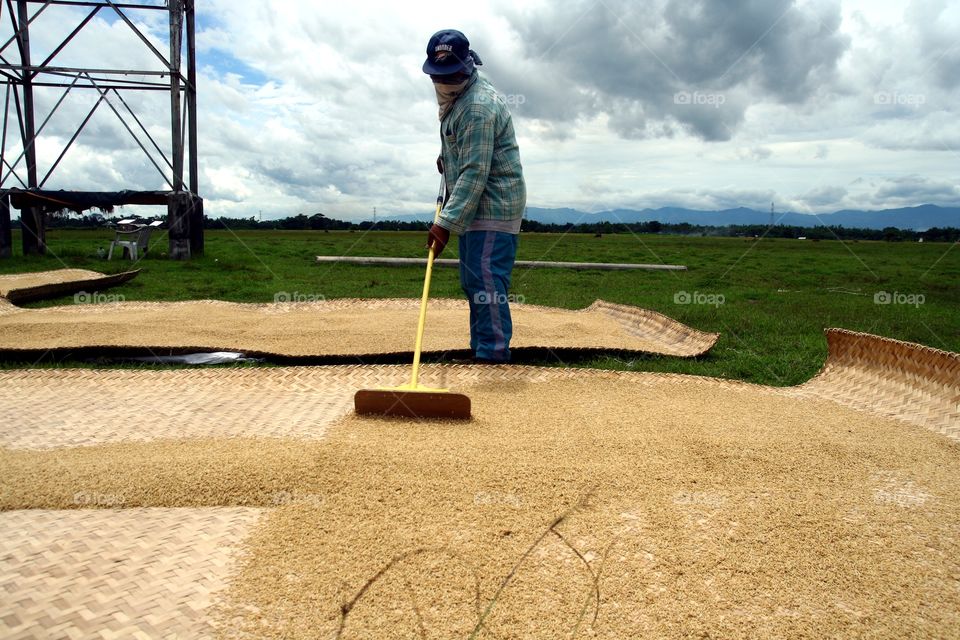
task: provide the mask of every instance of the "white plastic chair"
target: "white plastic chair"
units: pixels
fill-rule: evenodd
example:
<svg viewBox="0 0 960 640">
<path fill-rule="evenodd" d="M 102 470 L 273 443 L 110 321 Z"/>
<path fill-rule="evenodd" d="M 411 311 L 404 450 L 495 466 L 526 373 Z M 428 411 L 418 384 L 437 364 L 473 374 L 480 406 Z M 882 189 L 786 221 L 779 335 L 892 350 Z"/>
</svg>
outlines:
<svg viewBox="0 0 960 640">
<path fill-rule="evenodd" d="M 153 229 L 162 225 L 162 221 L 154 221 L 148 225 L 144 225 L 128 230 L 122 230 L 121 225 L 129 227 L 133 221 L 123 220 L 118 223 L 118 227 L 115 238 L 111 243 L 107 259 L 111 261 L 115 246 L 120 246 L 121 250 L 125 249 L 129 252 L 131 260 L 136 261 L 141 253 L 146 254 L 149 246 L 149 239 Z"/>
</svg>

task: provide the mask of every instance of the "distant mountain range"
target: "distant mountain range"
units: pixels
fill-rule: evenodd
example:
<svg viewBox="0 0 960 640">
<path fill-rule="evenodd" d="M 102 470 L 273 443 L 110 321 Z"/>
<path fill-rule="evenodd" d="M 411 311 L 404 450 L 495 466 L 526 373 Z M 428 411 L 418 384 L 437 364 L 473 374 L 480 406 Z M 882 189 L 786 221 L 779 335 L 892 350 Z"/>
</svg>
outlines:
<svg viewBox="0 0 960 640">
<path fill-rule="evenodd" d="M 687 223 L 706 226 L 751 225 L 768 225 L 770 220 L 770 212 L 744 208 L 715 211 L 702 211 L 671 207 L 639 210 L 619 209 L 594 213 L 588 213 L 573 209 L 546 209 L 529 207 L 526 218 L 544 223 L 563 224 L 596 223 L 606 221 L 617 223 L 629 223 L 655 221 L 672 224 Z M 889 227 L 922 231 L 932 227 L 960 227 L 960 207 L 941 207 L 934 205 L 923 205 L 916 207 L 873 211 L 847 210 L 815 215 L 790 212 L 774 212 L 774 222 L 778 225 L 806 227 L 825 226 L 841 226 L 849 228 L 881 229 Z"/>
<path fill-rule="evenodd" d="M 687 223 L 704 226 L 755 225 L 768 225 L 770 220 L 770 212 L 744 208 L 708 211 L 671 207 L 638 210 L 618 209 L 590 213 L 568 208 L 549 208 L 527 207 L 526 219 L 548 224 L 592 224 L 606 221 L 614 223 L 630 223 L 656 221 L 671 224 Z M 826 226 L 842 226 L 848 228 L 881 229 L 891 227 L 921 231 L 934 227 L 960 227 L 960 207 L 943 207 L 927 204 L 914 207 L 873 211 L 847 210 L 815 215 L 791 212 L 775 212 L 774 219 L 776 225 L 807 227 Z M 425 214 L 421 216 L 396 216 L 388 219 L 409 220 L 429 220 L 432 216 Z"/>
</svg>

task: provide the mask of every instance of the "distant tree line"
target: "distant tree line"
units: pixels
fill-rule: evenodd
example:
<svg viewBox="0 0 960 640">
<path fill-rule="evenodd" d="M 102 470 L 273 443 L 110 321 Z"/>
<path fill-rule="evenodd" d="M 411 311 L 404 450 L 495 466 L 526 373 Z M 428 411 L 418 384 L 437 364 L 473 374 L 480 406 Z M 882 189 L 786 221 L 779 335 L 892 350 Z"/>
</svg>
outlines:
<svg viewBox="0 0 960 640">
<path fill-rule="evenodd" d="M 304 214 L 276 220 L 259 221 L 253 217 L 245 219 L 222 218 L 205 218 L 205 229 L 218 229 L 249 230 L 254 229 L 293 230 L 367 230 L 374 228 L 379 230 L 406 231 L 426 230 L 428 226 L 427 222 L 417 221 L 367 221 L 355 223 L 330 218 L 320 213 L 308 216 Z"/>
<path fill-rule="evenodd" d="M 61 211 L 47 214 L 45 223 L 47 228 L 69 228 L 74 229 L 95 228 L 110 224 L 110 219 L 101 213 L 79 214 Z M 11 228 L 20 228 L 20 221 L 17 219 L 11 221 Z"/>
<path fill-rule="evenodd" d="M 551 224 L 528 220 L 523 220 L 522 231 L 545 233 L 575 233 L 601 235 L 624 233 L 677 235 L 710 237 L 805 238 L 809 240 L 871 240 L 897 242 L 902 241 L 951 242 L 960 241 L 960 229 L 954 227 L 932 228 L 922 231 L 888 227 L 881 230 L 835 226 L 804 227 L 781 225 L 770 226 L 757 224 L 749 225 L 706 226 L 687 223 L 663 223 L 656 221 L 629 223 L 604 222 L 575 224 Z M 205 218 L 205 229 L 258 230 L 310 230 L 325 231 L 336 230 L 359 231 L 377 230 L 392 231 L 422 231 L 428 229 L 429 223 L 422 221 L 377 220 L 354 223 L 330 218 L 321 213 L 311 215 L 301 214 L 280 219 L 262 221 L 255 218 Z M 83 215 L 70 215 L 56 214 L 48 216 L 47 224 L 49 228 L 94 228 L 109 225 L 112 221 L 99 212 Z M 19 220 L 13 220 L 11 225 L 19 228 Z"/>
<path fill-rule="evenodd" d="M 732 225 L 718 226 L 696 225 L 688 223 L 661 223 L 657 221 L 630 223 L 614 223 L 608 222 L 581 224 L 548 224 L 525 220 L 523 224 L 523 231 L 552 233 L 556 232 L 604 234 L 625 233 L 638 233 L 696 236 L 731 237 L 805 238 L 811 240 L 836 240 L 916 241 L 922 237 L 924 241 L 953 242 L 960 240 L 960 229 L 952 227 L 942 228 L 931 228 L 925 231 L 903 230 L 893 227 L 881 229 L 851 228 L 840 226 L 826 226 L 806 227 L 782 225 Z"/>
<path fill-rule="evenodd" d="M 780 225 L 741 225 L 711 226 L 682 223 L 673 224 L 656 221 L 629 223 L 616 223 L 608 222 L 576 224 L 551 224 L 528 220 L 523 220 L 522 231 L 544 233 L 575 233 L 601 235 L 624 233 L 727 237 L 805 238 L 812 240 L 850 240 L 915 241 L 922 237 L 925 241 L 954 242 L 960 240 L 960 228 L 932 228 L 921 232 L 890 227 L 881 230 L 835 226 L 804 227 Z M 253 218 L 245 219 L 218 218 L 206 220 L 206 228 L 213 229 L 350 230 L 418 231 L 428 229 L 429 223 L 422 221 L 398 221 L 394 220 L 350 222 L 328 218 L 322 214 L 300 215 L 277 220 L 259 221 Z"/>
</svg>

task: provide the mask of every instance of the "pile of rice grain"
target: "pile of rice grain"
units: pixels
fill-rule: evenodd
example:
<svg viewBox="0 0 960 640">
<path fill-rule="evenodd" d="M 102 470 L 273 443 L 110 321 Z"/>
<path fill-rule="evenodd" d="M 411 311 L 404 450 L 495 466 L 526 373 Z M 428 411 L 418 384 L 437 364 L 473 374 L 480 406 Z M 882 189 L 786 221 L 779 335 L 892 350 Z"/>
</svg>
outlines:
<svg viewBox="0 0 960 640">
<path fill-rule="evenodd" d="M 2 506 L 63 506 L 82 483 L 96 483 L 92 491 L 121 496 L 131 505 L 267 504 L 275 506 L 248 541 L 248 553 L 217 616 L 223 637 L 342 638 L 477 638 L 628 637 L 956 637 L 960 624 L 960 446 L 940 436 L 823 402 L 787 398 L 758 387 L 727 388 L 705 381 L 664 380 L 640 385 L 627 378 L 595 382 L 586 372 L 582 380 L 557 380 L 541 384 L 487 383 L 464 389 L 473 399 L 475 419 L 467 424 L 346 417 L 323 442 L 227 440 L 101 446 L 75 450 L 3 453 Z"/>
<path fill-rule="evenodd" d="M 82 269 L 62 269 L 50 271 L 7 274 L 0 275 L 0 297 L 5 297 L 13 290 L 26 289 L 45 285 L 93 279 L 104 277 L 103 273 Z"/>
<path fill-rule="evenodd" d="M 0 349 L 46 349 L 102 346 L 123 347 L 191 348 L 245 351 L 296 356 L 332 356 L 410 353 L 419 317 L 413 300 L 384 301 L 380 307 L 370 308 L 371 302 L 365 300 L 294 304 L 241 304 L 207 300 L 176 302 L 128 302 L 23 310 L 15 315 L 0 316 Z M 699 355 L 713 346 L 716 335 L 700 333 L 674 320 L 657 315 L 641 326 L 629 326 L 599 309 L 575 311 L 517 304 L 513 306 L 514 348 L 545 347 L 556 349 L 608 349 L 687 356 Z M 432 303 L 422 349 L 427 353 L 469 349 L 469 312 L 466 301 L 439 300 Z"/>
</svg>

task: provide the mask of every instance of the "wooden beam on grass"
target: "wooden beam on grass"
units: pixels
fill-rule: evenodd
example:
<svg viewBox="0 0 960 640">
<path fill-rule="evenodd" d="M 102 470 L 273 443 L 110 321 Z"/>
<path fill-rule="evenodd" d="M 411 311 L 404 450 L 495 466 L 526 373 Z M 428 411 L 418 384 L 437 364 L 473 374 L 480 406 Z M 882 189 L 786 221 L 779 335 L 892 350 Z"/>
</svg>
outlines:
<svg viewBox="0 0 960 640">
<path fill-rule="evenodd" d="M 519 260 L 515 262 L 515 267 L 524 268 L 557 268 L 579 270 L 654 270 L 677 271 L 688 270 L 685 265 L 623 263 L 566 262 L 546 261 L 529 261 Z M 385 266 L 426 266 L 426 258 L 365 257 L 357 256 L 316 256 L 316 262 L 327 264 L 332 263 Z M 459 267 L 459 259 L 437 259 L 433 263 L 438 266 L 453 267 Z"/>
</svg>

